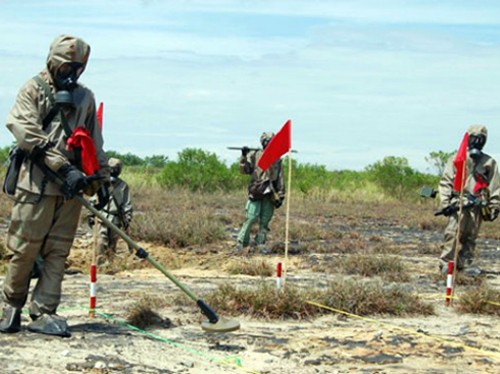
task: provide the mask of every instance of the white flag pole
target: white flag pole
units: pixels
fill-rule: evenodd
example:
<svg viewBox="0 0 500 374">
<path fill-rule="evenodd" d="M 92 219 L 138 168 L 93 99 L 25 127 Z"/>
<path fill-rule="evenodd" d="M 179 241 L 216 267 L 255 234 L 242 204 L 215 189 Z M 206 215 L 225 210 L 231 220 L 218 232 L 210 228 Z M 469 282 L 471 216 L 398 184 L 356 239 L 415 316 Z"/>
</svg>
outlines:
<svg viewBox="0 0 500 374">
<path fill-rule="evenodd" d="M 288 267 L 288 259 L 289 237 L 289 224 L 290 208 L 291 186 L 292 164 L 292 153 L 290 150 L 288 153 L 289 156 L 288 161 L 288 176 L 286 196 L 286 214 L 285 237 L 285 257 L 284 262 L 283 281 L 283 285 L 286 286 L 286 279 Z"/>
</svg>

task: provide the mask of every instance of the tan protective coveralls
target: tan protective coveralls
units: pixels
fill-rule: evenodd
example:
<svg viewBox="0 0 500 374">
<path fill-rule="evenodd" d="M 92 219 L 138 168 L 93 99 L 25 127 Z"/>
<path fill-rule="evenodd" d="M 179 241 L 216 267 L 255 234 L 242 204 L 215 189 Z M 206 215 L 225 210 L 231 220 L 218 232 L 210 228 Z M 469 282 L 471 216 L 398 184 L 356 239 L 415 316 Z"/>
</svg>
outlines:
<svg viewBox="0 0 500 374">
<path fill-rule="evenodd" d="M 464 188 L 464 203 L 466 203 L 468 194 L 474 194 L 474 188 L 476 184 L 475 171 L 479 171 L 486 176 L 486 181 L 489 185 L 490 195 L 488 206 L 491 209 L 500 209 L 500 182 L 497 163 L 493 158 L 488 155 L 483 153 L 476 163 L 467 152 L 467 173 Z M 481 224 L 483 220 L 480 207 L 476 206 L 472 208 L 463 209 L 461 222 L 459 242 L 461 247 L 459 249 L 457 265 L 457 269 L 461 270 L 466 267 L 471 265 L 476 255 L 476 240 L 478 236 Z M 455 154 L 448 161 L 439 185 L 440 203 L 442 208 L 452 205 L 458 204 L 460 193 L 453 189 L 456 170 L 454 163 Z M 449 260 L 454 260 L 455 245 L 458 226 L 458 212 L 454 212 L 448 219 L 448 223 L 444 233 L 444 241 L 441 247 L 442 251 L 440 258 L 440 268 L 446 267 Z M 469 131 L 469 136 L 474 135 L 474 131 L 482 126 L 473 126 Z"/>
<path fill-rule="evenodd" d="M 3 289 L 4 301 L 15 308 L 21 308 L 25 304 L 29 288 L 31 270 L 36 257 L 40 254 L 44 260 L 43 271 L 33 291 L 29 314 L 36 317 L 43 313 L 55 313 L 60 301 L 65 262 L 73 242 L 79 219 L 81 204 L 75 199 L 66 200 L 55 183 L 46 181 L 42 172 L 27 160 L 21 169 L 7 237 L 7 246 L 13 253 L 6 276 Z M 75 160 L 75 153 L 66 148 L 66 135 L 58 115 L 44 131 L 42 127 L 42 122 L 52 108 L 44 91 L 34 79 L 29 79 L 20 90 L 14 106 L 7 117 L 7 127 L 13 134 L 19 147 L 30 152 L 36 147 L 44 148 L 50 140 L 54 145 L 47 150 L 43 160 L 46 166 L 57 172 L 60 167 Z M 103 141 L 96 117 L 96 107 L 93 92 L 79 83 L 73 92 L 74 107 L 66 107 L 62 110 L 66 116 L 70 129 L 80 126 L 86 127 L 94 142 L 101 174 L 105 180 L 108 176 L 107 158 L 103 150 Z M 46 63 L 46 68 L 38 75 L 49 85 L 53 95 L 57 92 L 52 79 L 57 70 L 65 62 L 81 62 L 85 67 L 91 49 L 83 40 L 66 35 L 61 35 L 55 39 L 50 48 Z M 38 204 L 22 203 L 36 200 L 46 182 L 44 193 Z"/>
</svg>

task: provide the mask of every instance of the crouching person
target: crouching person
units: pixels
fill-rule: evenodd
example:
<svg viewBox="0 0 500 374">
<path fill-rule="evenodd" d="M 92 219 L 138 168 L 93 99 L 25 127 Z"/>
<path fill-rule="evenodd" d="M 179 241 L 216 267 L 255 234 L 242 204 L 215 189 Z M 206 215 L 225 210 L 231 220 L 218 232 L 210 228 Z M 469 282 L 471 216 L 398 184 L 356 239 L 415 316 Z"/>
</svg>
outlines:
<svg viewBox="0 0 500 374">
<path fill-rule="evenodd" d="M 79 221 L 81 203 L 74 197 L 88 186 L 88 169 L 92 169 L 98 182 L 92 187 L 106 191 L 98 184 L 107 182 L 108 176 L 107 159 L 102 149 L 103 139 L 97 122 L 94 95 L 90 90 L 77 82 L 86 66 L 91 48 L 81 39 L 67 35 L 61 35 L 52 42 L 46 62 L 46 68 L 36 76 L 26 82 L 19 92 L 15 103 L 7 118 L 7 127 L 15 137 L 18 147 L 26 152 L 27 156 L 20 167 L 14 198 L 11 220 L 7 235 L 7 246 L 13 252 L 3 286 L 3 298 L 4 304 L 0 327 L 1 333 L 14 333 L 21 330 L 21 311 L 27 301 L 32 269 L 38 255 L 43 259 L 43 266 L 33 290 L 29 304 L 29 314 L 32 320 L 28 327 L 29 331 L 66 337 L 71 336 L 66 320 L 56 314 L 61 298 L 65 261 L 69 255 Z M 47 175 L 59 175 L 60 183 Z M 103 192 L 101 196 L 104 201 L 107 195 Z"/>
<path fill-rule="evenodd" d="M 129 227 L 132 219 L 133 210 L 129 188 L 128 184 L 124 180 L 119 177 L 122 170 L 122 161 L 116 158 L 109 158 L 110 178 L 110 198 L 107 204 L 102 208 L 101 213 L 118 228 L 128 232 Z M 97 230 L 98 234 L 97 241 L 97 261 L 100 266 L 113 258 L 116 253 L 116 249 L 119 236 L 116 232 L 109 228 L 99 220 L 97 220 Z M 93 227 L 95 223 L 95 218 L 92 214 L 88 216 L 89 226 Z"/>
</svg>

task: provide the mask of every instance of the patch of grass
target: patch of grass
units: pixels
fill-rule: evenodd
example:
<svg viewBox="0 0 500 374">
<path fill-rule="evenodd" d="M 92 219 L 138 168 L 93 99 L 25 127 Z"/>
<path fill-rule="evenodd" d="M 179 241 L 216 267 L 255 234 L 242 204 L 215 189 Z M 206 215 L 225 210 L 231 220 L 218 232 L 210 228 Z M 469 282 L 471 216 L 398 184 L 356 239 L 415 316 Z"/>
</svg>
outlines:
<svg viewBox="0 0 500 374">
<path fill-rule="evenodd" d="M 288 285 L 284 290 L 277 291 L 275 287 L 269 283 L 261 282 L 256 287 L 240 289 L 231 284 L 223 284 L 207 297 L 208 303 L 224 313 L 233 315 L 244 314 L 257 318 L 278 319 L 303 319 L 326 313 L 327 312 L 306 302 L 315 301 L 326 306 L 359 315 L 386 314 L 399 316 L 414 315 L 430 315 L 434 313 L 432 305 L 421 302 L 418 297 L 400 288 L 394 287 L 386 288 L 379 282 L 363 282 L 345 281 L 332 283 L 325 289 L 307 288 Z"/>
<path fill-rule="evenodd" d="M 378 243 L 373 247 L 371 248 L 371 252 L 375 254 L 385 255 L 389 254 L 396 255 L 401 254 L 402 250 L 400 245 L 392 243 Z"/>
<path fill-rule="evenodd" d="M 460 294 L 457 304 L 457 311 L 462 313 L 483 314 L 500 316 L 500 296 L 500 292 L 487 287 L 486 286 L 476 288 L 472 288 Z"/>
<path fill-rule="evenodd" d="M 419 223 L 418 225 L 421 230 L 436 231 L 443 231 L 445 227 L 445 223 L 441 220 L 431 219 L 427 218 L 423 218 Z"/>
<path fill-rule="evenodd" d="M 418 245 L 417 251 L 419 254 L 426 255 L 432 255 L 436 257 L 437 258 L 441 252 L 442 251 L 439 244 L 423 244 L 419 246 Z"/>
<path fill-rule="evenodd" d="M 238 289 L 234 285 L 227 283 L 222 285 L 215 291 L 207 296 L 207 302 L 221 312 L 234 315 L 243 314 L 258 318 L 275 319 L 301 319 L 313 316 L 319 313 L 316 308 L 305 302 L 309 296 L 304 289 L 293 287 L 286 287 L 283 291 L 278 291 L 275 286 L 261 281 L 256 287 L 250 287 L 243 289 Z"/>
<path fill-rule="evenodd" d="M 157 297 L 145 296 L 131 306 L 127 311 L 127 315 L 126 319 L 127 323 L 142 329 L 154 326 L 159 326 L 165 328 L 169 328 L 173 326 L 172 322 L 168 319 L 164 319 L 156 312 L 152 309 L 164 306 L 164 301 Z"/>
<path fill-rule="evenodd" d="M 401 258 L 393 256 L 359 255 L 351 255 L 341 259 L 339 263 L 335 264 L 335 268 L 331 271 L 341 271 L 348 274 L 355 274 L 367 277 L 379 276 L 384 280 L 392 282 L 408 282 L 410 279 L 409 275 L 409 270 L 404 264 Z"/>
<path fill-rule="evenodd" d="M 196 210 L 172 211 L 168 213 L 154 211 L 144 214 L 136 215 L 131 226 L 131 235 L 139 240 L 153 242 L 163 244 L 172 247 L 181 248 L 193 245 L 200 245 L 226 239 L 226 233 L 224 224 L 216 217 L 212 213 L 209 208 L 201 207 Z"/>
<path fill-rule="evenodd" d="M 431 315 L 435 313 L 432 305 L 422 302 L 418 296 L 399 286 L 391 287 L 387 287 L 381 282 L 338 281 L 330 284 L 328 289 L 322 296 L 322 301 L 327 306 L 361 316 L 377 314 L 386 314 L 398 316 L 421 315 Z"/>
<path fill-rule="evenodd" d="M 273 275 L 274 270 L 272 265 L 264 259 L 241 259 L 243 260 L 231 262 L 227 268 L 227 270 L 229 273 L 234 275 L 239 274 L 254 276 L 268 277 Z"/>
</svg>

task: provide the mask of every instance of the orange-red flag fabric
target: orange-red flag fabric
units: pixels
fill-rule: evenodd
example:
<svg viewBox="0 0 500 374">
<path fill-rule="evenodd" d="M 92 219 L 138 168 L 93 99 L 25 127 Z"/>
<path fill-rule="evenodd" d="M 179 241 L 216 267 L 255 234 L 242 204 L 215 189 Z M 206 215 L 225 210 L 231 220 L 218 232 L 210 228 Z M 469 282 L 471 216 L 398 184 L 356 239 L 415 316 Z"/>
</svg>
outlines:
<svg viewBox="0 0 500 374">
<path fill-rule="evenodd" d="M 100 129 L 102 129 L 103 125 L 103 102 L 100 102 L 99 106 L 96 113 L 98 122 Z"/>
<path fill-rule="evenodd" d="M 257 164 L 264 171 L 268 169 L 273 163 L 286 153 L 290 151 L 291 147 L 291 120 L 288 120 L 278 132 L 271 140 L 265 149 Z"/>
<path fill-rule="evenodd" d="M 67 139 L 67 144 L 70 149 L 81 148 L 81 158 L 82 166 L 84 173 L 88 176 L 92 175 L 99 170 L 99 165 L 96 154 L 96 150 L 94 142 L 87 129 L 83 127 L 76 127 L 71 136 Z"/>
<path fill-rule="evenodd" d="M 454 186 L 453 187 L 455 191 L 461 192 L 463 189 L 465 184 L 465 180 L 467 176 L 467 155 L 468 141 L 469 135 L 467 131 L 464 136 L 462 141 L 460 145 L 454 160 L 454 164 L 456 171 L 454 182 Z"/>
</svg>

